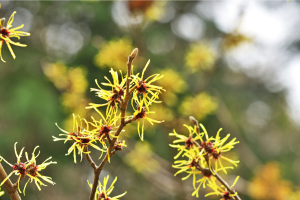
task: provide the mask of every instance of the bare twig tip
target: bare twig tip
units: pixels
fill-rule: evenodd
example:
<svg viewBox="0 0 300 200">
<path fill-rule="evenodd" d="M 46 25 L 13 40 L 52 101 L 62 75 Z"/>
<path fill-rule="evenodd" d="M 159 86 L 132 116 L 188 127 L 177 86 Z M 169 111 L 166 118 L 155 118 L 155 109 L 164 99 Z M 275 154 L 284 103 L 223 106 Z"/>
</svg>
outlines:
<svg viewBox="0 0 300 200">
<path fill-rule="evenodd" d="M 133 58 L 135 58 L 137 56 L 138 52 L 138 48 L 135 48 L 132 52 L 130 56 Z"/>
<path fill-rule="evenodd" d="M 2 22 L 0 24 L 3 26 L 5 22 L 6 19 L 5 18 L 1 18 L 0 22 Z"/>
<path fill-rule="evenodd" d="M 189 118 L 190 122 L 194 125 L 198 125 L 198 121 L 192 116 L 189 116 Z"/>
</svg>

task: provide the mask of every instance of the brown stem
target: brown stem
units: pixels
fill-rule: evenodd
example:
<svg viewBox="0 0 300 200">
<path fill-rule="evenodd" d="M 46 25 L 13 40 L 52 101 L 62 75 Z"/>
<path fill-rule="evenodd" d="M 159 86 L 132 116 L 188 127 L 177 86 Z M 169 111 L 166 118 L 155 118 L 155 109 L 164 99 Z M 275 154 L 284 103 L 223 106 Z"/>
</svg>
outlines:
<svg viewBox="0 0 300 200">
<path fill-rule="evenodd" d="M 19 184 L 24 177 L 25 179 L 25 175 L 21 175 L 21 176 L 18 180 L 18 181 L 13 184 L 13 188 L 16 192 L 17 191 Z"/>
<path fill-rule="evenodd" d="M 94 169 L 94 178 L 92 187 L 90 195 L 89 200 L 94 200 L 95 195 L 98 184 L 99 179 L 101 171 L 102 171 L 108 160 L 108 152 L 105 157 L 102 161 L 100 165 L 95 168 L 97 169 Z M 114 151 L 110 153 L 110 158 L 117 152 L 115 151 Z"/>
<path fill-rule="evenodd" d="M 89 154 L 87 153 L 85 153 L 85 156 L 88 161 L 93 169 L 96 170 L 97 166 L 96 165 Z M 85 146 L 84 148 L 84 152 L 87 152 L 88 150 L 88 146 Z"/>
<path fill-rule="evenodd" d="M 21 200 L 21 199 L 17 191 L 17 187 L 13 187 L 15 186 L 13 185 L 10 179 L 7 179 L 3 185 L 5 189 L 10 197 L 11 200 Z M 7 175 L 3 167 L 0 162 L 0 182 L 2 182 L 7 176 Z"/>
<path fill-rule="evenodd" d="M 214 170 L 212 166 L 211 165 L 211 170 L 213 173 L 212 175 L 216 177 L 219 182 L 225 187 L 230 194 L 234 194 L 236 193 L 233 187 L 232 189 L 225 180 L 223 180 L 221 176 Z M 196 125 L 196 130 L 199 135 L 200 135 L 200 130 L 198 121 L 192 116 L 189 117 L 190 122 L 194 125 Z M 199 171 L 204 172 L 205 170 L 209 170 L 208 168 L 204 168 L 200 165 L 197 165 L 196 167 Z M 210 155 L 206 154 L 204 156 L 208 166 L 209 166 L 209 156 Z M 241 200 L 241 198 L 237 195 L 233 196 L 232 198 L 235 200 Z M 193 140 L 193 144 L 197 146 L 197 147 L 201 147 L 201 146 L 198 142 L 194 141 Z"/>
<path fill-rule="evenodd" d="M 121 132 L 126 125 L 127 124 L 132 122 L 136 120 L 136 118 L 134 117 L 130 119 L 125 121 L 125 117 L 128 103 L 130 99 L 132 93 L 136 88 L 137 87 L 133 87 L 130 91 L 131 71 L 132 63 L 135 57 L 137 56 L 138 50 L 136 47 L 132 52 L 131 55 L 129 55 L 127 63 L 127 69 L 126 90 L 126 94 L 124 100 L 120 101 L 121 119 L 121 123 L 118 128 L 115 134 L 115 137 L 112 139 L 109 138 L 109 147 L 106 154 L 105 158 L 102 161 L 100 165 L 95 167 L 94 170 L 94 178 L 89 200 L 93 200 L 95 195 L 98 184 L 99 177 L 102 170 L 106 164 L 108 160 L 108 156 L 112 157 L 116 152 L 116 150 L 112 151 L 113 147 L 117 140 L 117 136 L 119 136 Z"/>
</svg>

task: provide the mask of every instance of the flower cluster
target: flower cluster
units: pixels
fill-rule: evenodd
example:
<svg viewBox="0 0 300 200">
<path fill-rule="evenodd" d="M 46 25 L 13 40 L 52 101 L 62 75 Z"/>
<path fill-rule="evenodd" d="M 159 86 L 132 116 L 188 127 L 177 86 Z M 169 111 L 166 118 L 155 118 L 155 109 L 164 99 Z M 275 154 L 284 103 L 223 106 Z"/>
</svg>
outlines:
<svg viewBox="0 0 300 200">
<path fill-rule="evenodd" d="M 112 81 L 105 77 L 108 82 L 99 84 L 97 80 L 96 81 L 97 88 L 91 88 L 91 91 L 95 91 L 97 96 L 105 102 L 101 103 L 90 103 L 87 109 L 94 109 L 99 114 L 100 120 L 93 117 L 91 122 L 74 115 L 73 118 L 73 131 L 66 131 L 60 128 L 59 129 L 65 134 L 60 134 L 61 138 L 53 137 L 55 141 L 63 140 L 64 142 L 71 141 L 74 143 L 69 149 L 67 156 L 73 152 L 74 157 L 74 161 L 76 164 L 76 148 L 82 159 L 82 154 L 89 154 L 88 145 L 102 152 L 100 158 L 103 152 L 107 152 L 109 162 L 111 152 L 108 152 L 108 149 L 115 151 L 120 151 L 124 146 L 126 148 L 125 141 L 118 141 L 118 136 L 126 124 L 134 121 L 138 121 L 138 132 L 141 139 L 143 140 L 144 127 L 144 118 L 151 124 L 160 122 L 149 117 L 149 114 L 154 113 L 154 111 L 150 111 L 150 105 L 153 103 L 159 103 L 161 102 L 156 100 L 159 98 L 159 94 L 165 89 L 159 86 L 153 85 L 154 82 L 162 78 L 164 75 L 156 74 L 144 79 L 145 70 L 146 70 L 150 62 L 149 60 L 143 71 L 141 76 L 132 74 L 123 76 L 122 71 L 119 73 L 111 68 L 110 73 L 112 77 Z M 133 96 L 131 102 L 134 112 L 132 115 L 125 116 L 125 111 L 130 100 L 131 95 Z M 106 107 L 105 115 L 100 111 L 101 107 Z M 121 129 L 116 123 L 123 120 Z M 112 140 L 117 141 L 112 145 Z M 108 87 L 108 89 L 105 89 L 101 86 Z M 119 130 L 118 134 L 115 133 Z"/>
<path fill-rule="evenodd" d="M 11 53 L 13 58 L 15 59 L 16 57 L 12 49 L 10 44 L 11 44 L 22 47 L 26 47 L 27 45 L 12 41 L 10 38 L 16 37 L 16 38 L 20 39 L 20 36 L 28 36 L 31 34 L 26 32 L 20 31 L 17 30 L 21 28 L 24 26 L 23 24 L 17 27 L 13 28 L 12 29 L 12 25 L 16 11 L 15 11 L 8 20 L 6 28 L 5 26 L 4 28 L 5 18 L 2 18 L 0 21 L 0 57 L 3 62 L 5 62 L 2 57 L 2 53 L 1 51 L 3 44 L 4 40 L 5 41 Z"/>
<path fill-rule="evenodd" d="M 99 45 L 100 44 L 94 44 L 98 46 L 96 47 L 101 47 L 98 54 L 95 56 L 94 61 L 95 65 L 101 68 L 112 67 L 118 70 L 126 70 L 126 68 L 124 68 L 124 63 L 126 63 L 128 55 L 130 54 L 133 48 L 132 45 L 132 41 L 125 37 L 123 38 L 118 39 L 120 40 L 112 40 Z M 115 59 L 117 54 L 118 59 Z"/>
<path fill-rule="evenodd" d="M 189 68 L 194 72 L 198 70 L 208 71 L 213 69 L 216 57 L 215 53 L 210 46 L 204 43 L 199 43 L 201 44 L 192 44 L 189 49 L 185 56 L 185 65 Z"/>
<path fill-rule="evenodd" d="M 52 164 L 56 164 L 56 162 L 48 161 L 53 157 L 50 157 L 43 162 L 42 164 L 38 165 L 36 163 L 36 159 L 39 155 L 39 152 L 37 156 L 36 157 L 35 152 L 38 147 L 39 146 L 35 147 L 35 148 L 32 154 L 32 158 L 30 159 L 29 159 L 27 151 L 25 154 L 27 161 L 23 162 L 21 160 L 22 154 L 24 150 L 24 146 L 18 155 L 16 148 L 17 141 L 14 146 L 15 153 L 17 158 L 17 162 L 13 165 L 11 164 L 7 161 L 1 156 L 0 155 L 0 159 L 4 161 L 13 168 L 13 171 L 1 182 L 0 186 L 2 186 L 9 178 L 12 174 L 19 176 L 17 183 L 19 192 L 21 193 L 21 191 L 19 187 L 19 181 L 27 176 L 29 177 L 29 178 L 23 190 L 25 196 L 25 189 L 28 183 L 34 181 L 38 189 L 41 190 L 40 185 L 46 186 L 41 180 L 45 181 L 52 184 L 52 185 L 56 184 L 52 181 L 51 177 L 41 175 L 39 172 L 46 168 L 48 165 Z"/>
<path fill-rule="evenodd" d="M 228 158 L 223 154 L 234 148 L 235 144 L 239 143 L 234 137 L 230 142 L 226 143 L 230 135 L 229 133 L 225 138 L 221 139 L 220 134 L 221 129 L 220 128 L 216 136 L 217 137 L 209 137 L 205 128 L 201 123 L 200 125 L 203 131 L 204 132 L 200 132 L 200 128 L 197 123 L 192 123 L 196 125 L 194 127 L 186 125 L 183 125 L 189 130 L 189 135 L 187 136 L 179 134 L 174 130 L 174 132 L 168 135 L 177 137 L 170 146 L 177 149 L 180 152 L 173 158 L 178 159 L 181 155 L 187 159 L 183 160 L 175 160 L 173 167 L 179 170 L 175 175 L 184 172 L 188 174 L 182 179 L 184 180 L 192 176 L 193 178 L 193 186 L 195 190 L 191 195 L 199 197 L 198 193 L 201 186 L 205 187 L 208 186 L 214 190 L 214 192 L 207 195 L 217 194 L 223 196 L 224 200 L 230 199 L 237 194 L 222 188 L 217 185 L 216 180 L 217 180 L 216 176 L 217 172 L 222 171 L 227 174 L 227 169 L 232 169 L 232 166 L 227 166 L 228 164 L 236 166 L 239 161 L 235 161 Z M 226 165 L 223 164 L 222 160 L 227 161 Z"/>
<path fill-rule="evenodd" d="M 124 193 L 114 197 L 109 197 L 110 193 L 112 192 L 114 188 L 114 184 L 117 180 L 117 176 L 114 180 L 109 188 L 107 188 L 108 178 L 109 180 L 109 175 L 106 177 L 104 177 L 103 186 L 100 181 L 96 191 L 96 194 L 94 198 L 96 200 L 118 200 L 119 198 L 124 196 L 127 192 L 124 192 Z M 87 181 L 89 186 L 92 188 L 92 184 L 89 183 L 89 181 Z"/>
<path fill-rule="evenodd" d="M 58 138 L 54 136 L 53 135 L 54 141 L 58 141 L 62 140 L 66 143 L 68 141 L 73 141 L 72 145 L 69 149 L 67 155 L 71 154 L 73 151 L 74 159 L 75 164 L 76 162 L 76 148 L 81 157 L 81 162 L 82 160 L 82 154 L 84 153 L 86 154 L 91 153 L 86 151 L 86 146 L 90 146 L 102 152 L 106 151 L 101 148 L 100 148 L 95 144 L 98 140 L 102 140 L 103 138 L 99 136 L 96 132 L 97 130 L 95 129 L 90 131 L 89 128 L 89 124 L 85 119 L 81 119 L 77 114 L 77 116 L 73 115 L 73 128 L 72 132 L 68 132 L 62 129 L 56 124 L 61 131 L 65 133 L 63 134 L 59 134 L 59 136 L 63 136 L 62 138 Z M 110 128 L 109 130 L 108 128 L 108 134 L 109 132 Z M 100 130 L 97 131 L 100 133 Z M 100 158 L 103 155 L 101 154 Z"/>
</svg>

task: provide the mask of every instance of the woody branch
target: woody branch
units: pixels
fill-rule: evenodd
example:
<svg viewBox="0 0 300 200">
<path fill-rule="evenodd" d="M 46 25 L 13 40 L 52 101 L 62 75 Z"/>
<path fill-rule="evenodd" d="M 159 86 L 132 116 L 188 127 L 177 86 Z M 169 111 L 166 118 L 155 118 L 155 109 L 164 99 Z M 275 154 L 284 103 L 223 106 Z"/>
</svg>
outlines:
<svg viewBox="0 0 300 200">
<path fill-rule="evenodd" d="M 21 199 L 17 191 L 18 185 L 21 180 L 21 179 L 14 184 L 12 183 L 10 179 L 7 179 L 3 185 L 5 189 L 6 190 L 8 195 L 9 195 L 11 200 L 21 200 Z M 2 182 L 7 176 L 7 175 L 3 167 L 0 162 L 0 182 Z"/>
<path fill-rule="evenodd" d="M 131 72 L 132 63 L 135 57 L 137 56 L 138 50 L 136 47 L 129 56 L 128 58 L 127 65 L 127 71 L 126 88 L 126 92 L 125 99 L 120 101 L 119 103 L 121 112 L 121 122 L 112 140 L 108 135 L 109 145 L 106 155 L 99 166 L 96 165 L 89 154 L 85 154 L 86 157 L 91 166 L 94 170 L 94 178 L 89 200 L 93 200 L 95 195 L 98 184 L 99 177 L 102 170 L 106 164 L 108 160 L 109 156 L 111 158 L 117 151 L 118 150 L 113 150 L 113 148 L 117 140 L 117 138 L 120 134 L 123 129 L 126 125 L 127 124 L 132 122 L 136 120 L 135 116 L 127 120 L 125 120 L 125 116 L 127 108 L 128 103 L 131 97 L 132 92 L 137 88 L 135 87 L 130 90 Z M 85 152 L 87 152 L 87 145 L 86 147 Z"/>
</svg>

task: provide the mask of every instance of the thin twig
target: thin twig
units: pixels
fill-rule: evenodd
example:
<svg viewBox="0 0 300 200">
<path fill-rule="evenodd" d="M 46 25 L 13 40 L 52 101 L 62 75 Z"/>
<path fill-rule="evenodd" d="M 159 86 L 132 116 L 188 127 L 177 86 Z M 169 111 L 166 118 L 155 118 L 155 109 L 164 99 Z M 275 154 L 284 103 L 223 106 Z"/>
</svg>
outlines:
<svg viewBox="0 0 300 200">
<path fill-rule="evenodd" d="M 96 170 L 97 166 L 96 165 L 89 154 L 87 153 L 85 153 L 85 156 L 88 161 L 93 169 Z M 84 152 L 88 152 L 88 146 L 85 146 L 84 148 Z"/>
<path fill-rule="evenodd" d="M 7 179 L 3 185 L 5 189 L 6 190 L 8 195 L 9 195 L 11 200 L 21 200 L 21 199 L 17 191 L 14 187 L 14 186 L 11 181 L 10 179 Z M 7 175 L 3 167 L 0 162 L 0 182 L 2 182 L 7 176 Z"/>
<path fill-rule="evenodd" d="M 21 175 L 21 176 L 13 185 L 13 190 L 16 191 L 17 191 L 17 190 L 19 186 L 19 184 L 24 177 L 25 179 L 25 175 Z"/>
</svg>

